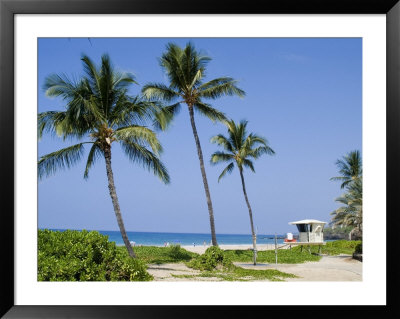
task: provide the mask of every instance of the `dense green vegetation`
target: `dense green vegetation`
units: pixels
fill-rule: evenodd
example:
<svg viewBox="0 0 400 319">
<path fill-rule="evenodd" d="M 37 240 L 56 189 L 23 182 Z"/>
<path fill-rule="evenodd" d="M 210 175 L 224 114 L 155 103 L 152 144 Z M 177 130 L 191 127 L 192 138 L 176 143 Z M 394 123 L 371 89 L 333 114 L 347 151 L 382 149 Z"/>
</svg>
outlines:
<svg viewBox="0 0 400 319">
<path fill-rule="evenodd" d="M 354 227 L 348 226 L 346 227 L 338 227 L 332 228 L 330 227 L 324 228 L 323 233 L 324 231 L 324 239 L 333 239 L 337 240 L 342 239 L 348 239 L 350 233 L 353 228 Z"/>
<path fill-rule="evenodd" d="M 293 278 L 297 276 L 272 269 L 263 270 L 245 269 L 234 265 L 229 255 L 218 247 L 213 246 L 207 249 L 205 253 L 194 258 L 190 262 L 186 263 L 189 267 L 203 271 L 200 275 L 179 275 L 174 277 L 188 278 L 201 277 L 212 277 L 227 281 L 238 281 L 261 280 L 281 281 L 284 278 Z M 252 254 L 249 257 L 251 261 Z"/>
<path fill-rule="evenodd" d="M 355 248 L 355 253 L 360 254 L 362 254 L 362 242 L 360 242 Z"/>
<path fill-rule="evenodd" d="M 208 248 L 205 253 L 194 258 L 187 264 L 189 267 L 200 270 L 206 270 L 210 271 L 218 269 L 220 270 L 225 269 L 229 269 L 233 265 L 231 260 L 223 253 L 225 252 L 218 247 L 214 246 Z"/>
<path fill-rule="evenodd" d="M 189 261 L 196 256 L 198 256 L 198 254 L 190 252 L 182 248 L 178 245 L 174 245 L 169 247 L 143 246 L 134 247 L 138 258 L 147 264 L 154 264 L 173 263 L 184 262 Z M 116 248 L 124 252 L 126 250 L 122 247 Z"/>
<path fill-rule="evenodd" d="M 130 258 L 126 250 L 121 250 L 117 248 L 114 242 L 109 242 L 107 237 L 95 231 L 75 231 L 69 230 L 61 232 L 60 231 L 38 230 L 38 281 L 146 281 L 154 279 L 147 271 L 144 263 L 137 259 Z"/>
<path fill-rule="evenodd" d="M 114 242 L 109 242 L 107 237 L 95 231 L 60 231 L 38 230 L 38 281 L 146 281 L 154 279 L 146 270 L 146 264 L 156 264 L 184 262 L 190 268 L 200 270 L 201 274 L 191 275 L 174 275 L 181 278 L 210 277 L 228 281 L 269 280 L 275 281 L 296 276 L 272 269 L 263 270 L 245 269 L 234 265 L 234 262 L 252 262 L 253 254 L 251 250 L 222 250 L 218 247 L 213 246 L 208 248 L 205 253 L 201 255 L 187 251 L 178 245 L 168 247 L 140 246 L 135 248 L 138 259 L 131 258 L 123 246 L 117 247 Z M 278 263 L 294 264 L 320 260 L 321 256 L 317 255 L 318 247 L 314 245 L 311 249 L 312 254 L 306 249 L 300 252 L 300 247 L 295 247 L 290 250 L 278 250 Z M 355 252 L 362 252 L 362 241 L 352 241 L 341 240 L 326 243 L 322 248 L 322 254 L 334 255 L 343 254 L 351 254 Z M 258 262 L 263 263 L 275 264 L 275 251 L 258 251 Z"/>
</svg>

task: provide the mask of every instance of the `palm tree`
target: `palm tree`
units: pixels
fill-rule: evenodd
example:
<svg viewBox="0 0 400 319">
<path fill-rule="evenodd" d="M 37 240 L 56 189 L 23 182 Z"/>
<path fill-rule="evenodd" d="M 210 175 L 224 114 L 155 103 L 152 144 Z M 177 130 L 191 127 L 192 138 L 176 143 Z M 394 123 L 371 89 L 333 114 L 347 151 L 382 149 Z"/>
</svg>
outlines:
<svg viewBox="0 0 400 319">
<path fill-rule="evenodd" d="M 244 196 L 249 212 L 249 213 L 253 244 L 253 260 L 255 266 L 256 264 L 257 253 L 256 244 L 256 236 L 253 223 L 253 215 L 249 200 L 247 195 L 243 173 L 244 167 L 250 168 L 255 173 L 253 162 L 250 159 L 258 159 L 261 155 L 266 154 L 272 155 L 276 153 L 269 147 L 266 139 L 255 134 L 246 132 L 247 121 L 241 121 L 238 125 L 232 120 L 225 122 L 228 129 L 228 138 L 221 134 L 212 137 L 211 142 L 219 145 L 225 148 L 223 152 L 218 151 L 212 154 L 210 163 L 215 164 L 223 162 L 229 163 L 219 176 L 218 181 L 228 173 L 233 171 L 235 164 L 238 167 L 241 179 Z"/>
<path fill-rule="evenodd" d="M 212 241 L 213 246 L 217 246 L 213 208 L 207 179 L 204 164 L 202 151 L 194 117 L 194 110 L 214 121 L 222 121 L 226 120 L 225 115 L 202 100 L 207 99 L 216 99 L 225 95 L 237 95 L 241 97 L 245 95 L 244 91 L 238 88 L 235 80 L 229 77 L 223 77 L 214 79 L 204 83 L 204 78 L 206 66 L 211 59 L 197 52 L 192 44 L 188 43 L 184 49 L 174 44 L 168 43 L 166 52 L 162 56 L 159 63 L 166 73 L 169 80 L 169 86 L 158 83 L 150 83 L 144 86 L 142 91 L 145 97 L 152 100 L 156 100 L 174 104 L 165 107 L 162 112 L 165 120 L 161 123 L 165 128 L 179 111 L 182 102 L 187 105 L 196 146 L 207 201 L 211 231 Z"/>
<path fill-rule="evenodd" d="M 351 239 L 353 233 L 357 231 L 362 235 L 362 217 L 363 213 L 362 204 L 362 179 L 358 179 L 351 183 L 348 187 L 347 192 L 334 201 L 344 204 L 330 214 L 333 215 L 331 222 L 332 226 L 349 226 L 353 227 L 353 228 L 349 235 Z"/>
<path fill-rule="evenodd" d="M 332 177 L 331 180 L 337 180 L 342 181 L 341 188 L 343 189 L 353 181 L 361 178 L 362 174 L 362 163 L 360 151 L 356 150 L 346 154 L 343 158 L 336 161 L 336 165 L 338 166 L 340 175 L 342 176 L 337 177 Z"/>
<path fill-rule="evenodd" d="M 136 257 L 130 244 L 123 221 L 116 191 L 111 163 L 111 155 L 112 143 L 118 142 L 129 159 L 135 163 L 139 163 L 151 171 L 165 183 L 169 183 L 169 174 L 159 158 L 162 148 L 154 132 L 143 125 L 146 121 L 154 119 L 153 114 L 159 110 L 156 106 L 137 97 L 131 97 L 127 95 L 128 85 L 136 83 L 132 74 L 116 72 L 113 68 L 108 55 L 103 55 L 101 59 L 101 66 L 97 67 L 87 55 L 82 58 L 85 75 L 78 81 L 74 81 L 63 75 L 54 74 L 47 77 L 44 86 L 47 96 L 54 97 L 61 97 L 66 103 L 64 111 L 52 111 L 40 113 L 38 117 L 38 134 L 41 139 L 43 132 L 55 133 L 64 139 L 73 138 L 80 140 L 87 136 L 88 140 L 48 154 L 41 157 L 38 163 L 38 172 L 39 178 L 53 174 L 58 169 L 69 168 L 81 159 L 86 145 L 91 145 L 86 164 L 84 179 L 88 178 L 89 170 L 99 157 L 104 157 L 105 160 L 109 191 L 120 231 L 125 245 L 131 258 Z"/>
</svg>

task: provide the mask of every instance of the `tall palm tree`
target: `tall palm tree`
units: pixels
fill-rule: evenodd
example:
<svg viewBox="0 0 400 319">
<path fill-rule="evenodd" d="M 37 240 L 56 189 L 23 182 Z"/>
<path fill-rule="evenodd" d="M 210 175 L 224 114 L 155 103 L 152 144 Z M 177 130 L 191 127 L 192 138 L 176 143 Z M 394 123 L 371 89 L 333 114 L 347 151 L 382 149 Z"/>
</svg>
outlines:
<svg viewBox="0 0 400 319">
<path fill-rule="evenodd" d="M 336 162 L 337 167 L 339 168 L 339 172 L 341 176 L 337 177 L 332 177 L 331 180 L 335 180 L 342 181 L 341 188 L 343 189 L 353 181 L 361 178 L 362 174 L 362 163 L 360 151 L 356 150 L 348 153 L 342 159 L 338 159 Z"/>
<path fill-rule="evenodd" d="M 257 253 L 256 242 L 256 235 L 253 223 L 253 215 L 249 200 L 247 195 L 243 173 L 244 167 L 250 168 L 255 173 L 253 162 L 250 159 L 257 159 L 264 154 L 272 155 L 276 153 L 270 148 L 266 139 L 255 134 L 246 132 L 247 121 L 241 121 L 238 125 L 232 120 L 225 122 L 228 129 L 228 138 L 221 134 L 212 137 L 211 142 L 220 145 L 225 149 L 222 152 L 218 151 L 212 154 L 210 163 L 215 164 L 223 162 L 229 163 L 219 176 L 218 181 L 228 173 L 233 171 L 235 163 L 239 170 L 244 195 L 249 213 L 253 245 L 253 260 L 255 266 L 256 264 Z"/>
<path fill-rule="evenodd" d="M 211 59 L 197 52 L 192 44 L 188 43 L 185 48 L 181 48 L 175 44 L 169 43 L 166 51 L 162 56 L 160 60 L 160 64 L 169 79 L 169 85 L 157 83 L 150 83 L 144 86 L 142 92 L 146 98 L 154 100 L 163 101 L 169 103 L 174 103 L 163 109 L 164 121 L 160 123 L 165 127 L 179 111 L 181 103 L 187 104 L 190 120 L 197 150 L 208 208 L 212 240 L 212 245 L 217 246 L 213 209 L 204 163 L 202 151 L 194 117 L 194 110 L 214 121 L 221 121 L 226 120 L 225 115 L 202 100 L 208 99 L 216 99 L 225 95 L 237 95 L 241 97 L 245 95 L 244 91 L 238 88 L 234 79 L 229 77 L 223 77 L 204 82 L 205 71 L 208 63 Z"/>
<path fill-rule="evenodd" d="M 86 145 L 91 145 L 83 178 L 88 178 L 89 170 L 99 157 L 104 157 L 105 160 L 109 191 L 120 231 L 125 245 L 131 257 L 136 257 L 130 244 L 123 221 L 116 191 L 111 163 L 111 157 L 112 143 L 118 142 L 129 159 L 135 163 L 139 163 L 151 171 L 165 183 L 169 183 L 169 174 L 159 158 L 162 148 L 154 132 L 143 125 L 146 121 L 154 119 L 153 115 L 159 110 L 154 104 L 142 100 L 137 97 L 131 97 L 127 95 L 128 86 L 135 82 L 133 74 L 121 73 L 113 69 L 108 55 L 103 55 L 101 59 L 101 66 L 97 67 L 87 55 L 82 58 L 85 75 L 78 81 L 74 81 L 63 75 L 54 74 L 47 77 L 44 86 L 47 96 L 54 97 L 61 97 L 66 103 L 64 111 L 52 111 L 40 113 L 38 117 L 38 134 L 41 139 L 43 132 L 55 133 L 64 139 L 69 138 L 81 139 L 87 136 L 88 140 L 40 157 L 38 164 L 38 171 L 39 179 L 51 175 L 58 169 L 69 168 L 81 159 Z"/>
</svg>

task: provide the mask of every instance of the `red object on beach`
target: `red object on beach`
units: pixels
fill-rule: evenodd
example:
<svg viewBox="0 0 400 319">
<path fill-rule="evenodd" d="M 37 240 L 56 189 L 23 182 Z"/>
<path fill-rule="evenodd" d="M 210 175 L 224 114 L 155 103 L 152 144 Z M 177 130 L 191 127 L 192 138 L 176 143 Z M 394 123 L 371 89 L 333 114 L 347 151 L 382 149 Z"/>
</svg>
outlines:
<svg viewBox="0 0 400 319">
<path fill-rule="evenodd" d="M 298 240 L 294 239 L 290 240 L 288 239 L 284 239 L 284 242 L 295 242 Z"/>
</svg>

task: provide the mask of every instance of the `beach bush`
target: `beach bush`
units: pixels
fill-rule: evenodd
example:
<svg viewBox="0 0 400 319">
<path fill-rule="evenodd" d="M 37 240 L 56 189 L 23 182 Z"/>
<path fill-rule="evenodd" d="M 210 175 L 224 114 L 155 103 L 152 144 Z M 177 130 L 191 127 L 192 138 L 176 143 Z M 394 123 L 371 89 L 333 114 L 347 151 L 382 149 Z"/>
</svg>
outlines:
<svg viewBox="0 0 400 319">
<path fill-rule="evenodd" d="M 227 269 L 232 268 L 233 264 L 229 257 L 225 256 L 223 250 L 216 246 L 211 246 L 206 250 L 204 254 L 198 256 L 198 257 L 194 258 L 189 262 L 187 264 L 189 267 L 200 270 L 205 270 L 209 271 L 216 270 Z"/>
<path fill-rule="evenodd" d="M 95 231 L 74 231 L 70 230 L 62 231 L 38 230 L 38 281 L 145 281 L 152 280 L 152 276 L 146 271 L 146 267 L 142 261 L 136 259 L 130 258 L 126 250 L 118 250 L 114 242 L 109 242 L 107 237 Z"/>
<path fill-rule="evenodd" d="M 356 245 L 358 246 L 355 247 L 355 251 L 354 252 L 358 254 L 362 254 L 362 242 Z"/>
<path fill-rule="evenodd" d="M 178 245 L 173 245 L 168 247 L 146 246 L 139 246 L 135 247 L 135 252 L 140 260 L 141 260 L 147 264 L 155 264 L 172 263 L 185 262 L 190 260 L 198 255 L 198 254 L 190 252 L 184 249 Z M 123 251 L 126 249 L 123 247 L 118 247 L 119 250 Z"/>
</svg>

